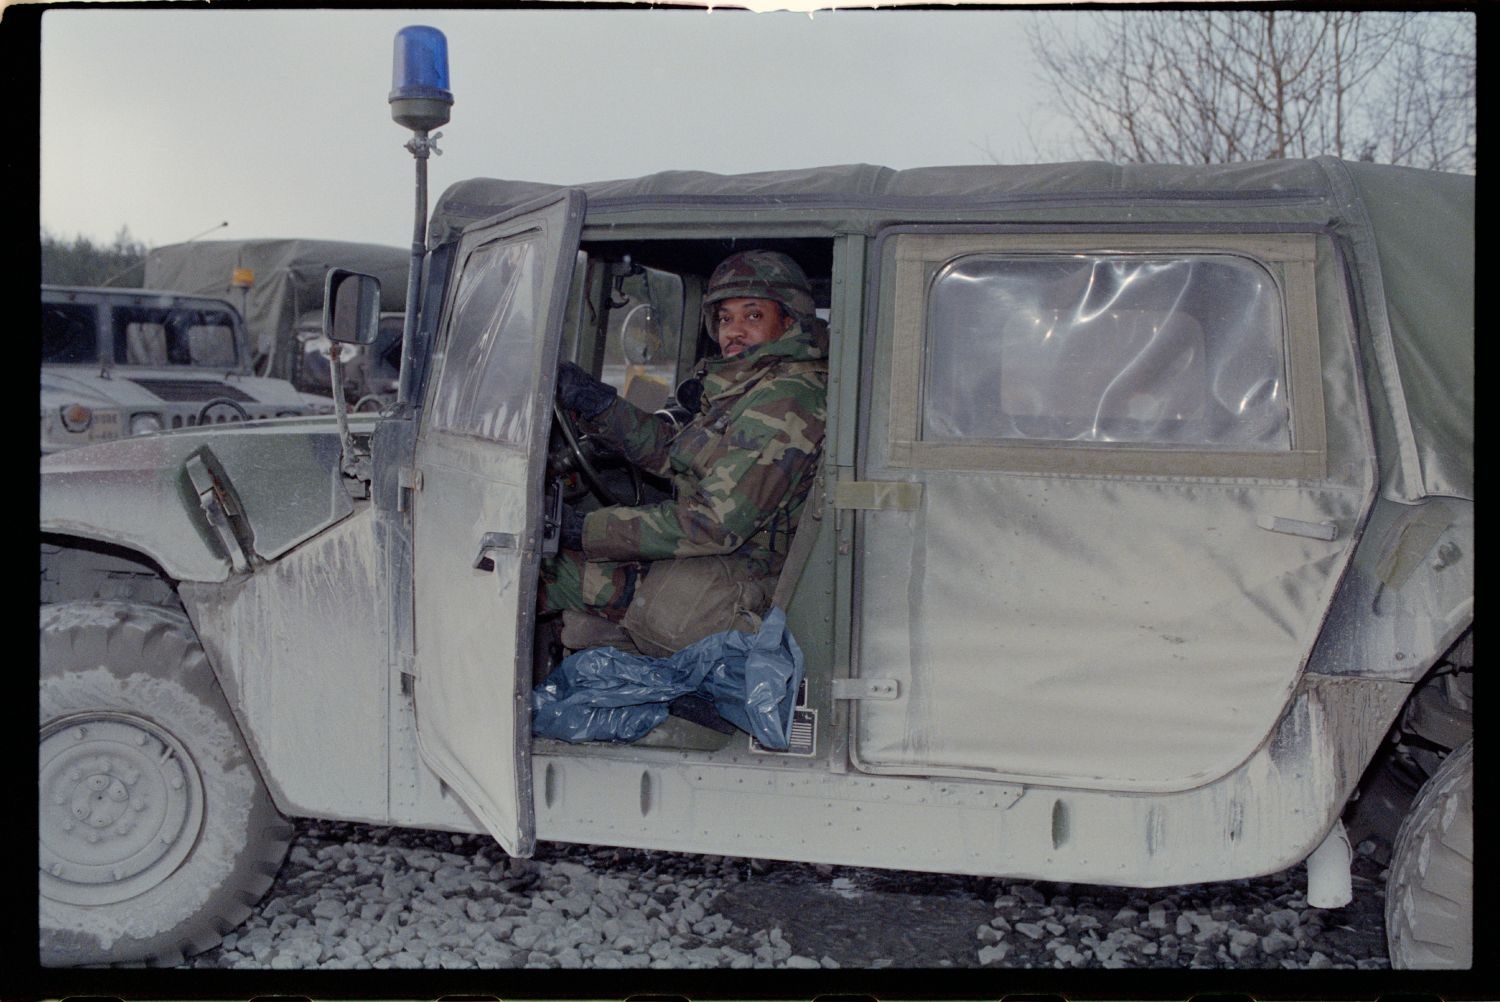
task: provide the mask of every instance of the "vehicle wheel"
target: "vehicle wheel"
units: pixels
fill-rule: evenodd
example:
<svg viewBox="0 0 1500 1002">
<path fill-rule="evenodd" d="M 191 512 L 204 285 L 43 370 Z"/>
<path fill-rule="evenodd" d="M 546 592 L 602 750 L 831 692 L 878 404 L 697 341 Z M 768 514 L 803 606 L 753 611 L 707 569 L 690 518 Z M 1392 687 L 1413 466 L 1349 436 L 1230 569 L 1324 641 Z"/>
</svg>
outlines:
<svg viewBox="0 0 1500 1002">
<path fill-rule="evenodd" d="M 1388 947 L 1392 967 L 1401 969 L 1468 968 L 1473 962 L 1472 904 L 1473 900 L 1473 740 L 1451 753 L 1426 782 L 1403 823 L 1395 843 L 1387 883 L 1385 912 Z"/>
<path fill-rule="evenodd" d="M 223 693 L 187 620 L 175 611 L 120 602 L 73 602 L 42 607 L 40 616 L 39 917 L 41 963 L 52 966 L 140 963 L 171 965 L 212 946 L 247 917 L 278 871 L 294 829 L 276 811 L 242 740 Z"/>
</svg>

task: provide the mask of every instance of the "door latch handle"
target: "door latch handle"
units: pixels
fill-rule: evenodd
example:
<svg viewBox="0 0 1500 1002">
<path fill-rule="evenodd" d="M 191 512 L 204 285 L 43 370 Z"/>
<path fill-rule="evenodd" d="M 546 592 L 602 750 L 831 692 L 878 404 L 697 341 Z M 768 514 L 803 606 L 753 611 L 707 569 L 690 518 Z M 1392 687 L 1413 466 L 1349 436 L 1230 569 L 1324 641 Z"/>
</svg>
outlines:
<svg viewBox="0 0 1500 1002">
<path fill-rule="evenodd" d="M 517 545 L 515 534 L 503 532 L 489 532 L 482 535 L 479 544 L 479 548 L 473 563 L 473 568 L 488 572 L 494 570 L 494 561 L 489 555 L 489 550 L 500 549 L 506 549 L 515 550 Z"/>
</svg>

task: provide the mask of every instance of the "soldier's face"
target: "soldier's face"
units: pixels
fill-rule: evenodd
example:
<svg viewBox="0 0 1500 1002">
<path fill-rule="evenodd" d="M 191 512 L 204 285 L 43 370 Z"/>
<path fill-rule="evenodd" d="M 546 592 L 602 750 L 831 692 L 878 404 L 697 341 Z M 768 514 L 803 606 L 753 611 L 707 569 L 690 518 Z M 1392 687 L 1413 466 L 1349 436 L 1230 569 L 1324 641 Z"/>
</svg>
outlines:
<svg viewBox="0 0 1500 1002">
<path fill-rule="evenodd" d="M 717 307 L 717 339 L 723 355 L 730 358 L 752 347 L 780 338 L 793 324 L 793 317 L 783 314 L 780 304 L 774 301 L 754 298 L 737 298 L 722 301 Z"/>
</svg>

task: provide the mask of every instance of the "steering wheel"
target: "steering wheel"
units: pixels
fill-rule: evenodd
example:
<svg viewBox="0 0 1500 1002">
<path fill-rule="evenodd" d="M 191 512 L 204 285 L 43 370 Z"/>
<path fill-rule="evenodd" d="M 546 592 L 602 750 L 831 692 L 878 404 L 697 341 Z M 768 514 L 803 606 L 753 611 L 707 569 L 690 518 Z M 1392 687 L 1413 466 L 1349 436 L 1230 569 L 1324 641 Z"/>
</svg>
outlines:
<svg viewBox="0 0 1500 1002">
<path fill-rule="evenodd" d="M 225 397 L 216 397 L 206 402 L 197 414 L 196 425 L 205 425 L 207 415 L 217 407 L 226 407 L 234 411 L 237 417 L 230 420 L 250 421 L 250 415 L 242 405 L 235 400 Z"/>
<path fill-rule="evenodd" d="M 584 443 L 597 441 L 580 433 L 572 419 L 554 397 L 553 404 L 554 423 L 566 447 L 568 455 L 565 466 L 571 466 L 580 472 L 589 490 L 605 506 L 621 505 L 630 506 L 640 504 L 642 483 L 639 471 L 633 465 L 629 465 L 634 496 L 619 496 L 601 476 Z"/>
</svg>

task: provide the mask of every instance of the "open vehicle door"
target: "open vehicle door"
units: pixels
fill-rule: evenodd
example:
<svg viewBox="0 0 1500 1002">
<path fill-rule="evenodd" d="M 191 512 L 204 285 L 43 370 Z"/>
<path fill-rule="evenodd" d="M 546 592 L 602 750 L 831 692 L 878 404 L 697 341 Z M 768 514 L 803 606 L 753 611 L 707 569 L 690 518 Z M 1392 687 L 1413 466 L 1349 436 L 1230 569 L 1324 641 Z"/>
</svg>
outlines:
<svg viewBox="0 0 1500 1002">
<path fill-rule="evenodd" d="M 443 314 L 417 447 L 413 519 L 417 734 L 423 757 L 512 856 L 530 856 L 535 840 L 529 751 L 531 646 L 542 521 L 540 507 L 553 371 L 584 208 L 584 195 L 575 189 L 532 204 L 496 220 L 476 224 L 463 235 L 456 257 L 458 271 Z"/>
</svg>

